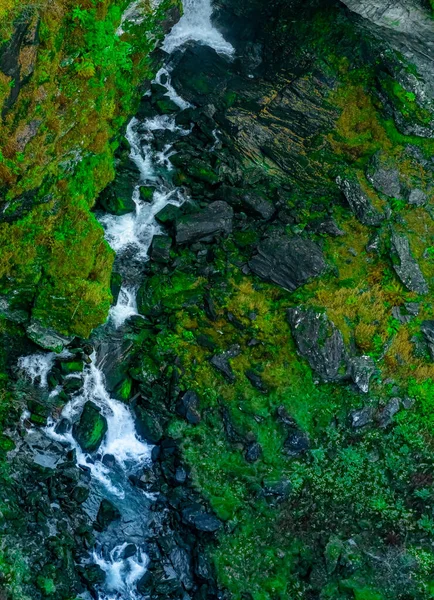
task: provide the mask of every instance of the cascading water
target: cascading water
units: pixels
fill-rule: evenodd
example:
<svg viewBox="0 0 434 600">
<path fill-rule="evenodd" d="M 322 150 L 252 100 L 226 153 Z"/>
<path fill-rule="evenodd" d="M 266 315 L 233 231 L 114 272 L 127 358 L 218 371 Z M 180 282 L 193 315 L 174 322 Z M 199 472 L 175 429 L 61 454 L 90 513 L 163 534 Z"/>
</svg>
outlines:
<svg viewBox="0 0 434 600">
<path fill-rule="evenodd" d="M 48 437 L 75 451 L 77 464 L 91 474 L 91 495 L 85 507 L 94 519 L 101 498 L 110 499 L 122 514 L 121 525 L 112 524 L 98 539 L 98 544 L 89 557 L 89 562 L 98 565 L 106 575 L 105 583 L 98 589 L 98 600 L 137 600 L 143 597 L 137 590 L 137 583 L 146 571 L 148 560 L 142 543 L 146 532 L 146 515 L 150 500 L 144 491 L 131 485 L 129 478 L 150 461 L 152 447 L 138 437 L 132 413 L 127 405 L 111 397 L 106 388 L 103 370 L 104 356 L 94 353 L 80 376 L 83 384 L 63 409 L 59 419 L 50 419 L 44 431 Z M 133 266 L 145 262 L 154 235 L 161 231 L 154 216 L 168 204 L 181 205 L 186 199 L 184 191 L 173 186 L 170 175 L 172 167 L 169 158 L 174 152 L 171 143 L 158 151 L 153 148 L 152 141 L 168 131 L 180 138 L 189 134 L 190 130 L 177 126 L 173 116 L 161 115 L 139 121 L 134 117 L 128 125 L 126 136 L 130 146 L 130 157 L 139 170 L 140 178 L 136 183 L 133 196 L 136 211 L 120 216 L 105 214 L 99 218 L 105 230 L 106 238 L 117 255 L 118 270 L 122 278 L 122 284 L 116 305 L 111 308 L 107 324 L 102 328 L 110 341 L 110 333 L 122 327 L 127 319 L 138 314 L 136 297 L 138 288 L 137 271 Z M 235 50 L 213 26 L 211 20 L 212 9 L 210 0 L 184 0 L 184 16 L 166 37 L 163 48 L 169 54 L 190 40 L 209 45 L 218 52 L 231 56 Z M 95 403 L 107 421 L 107 432 L 97 454 L 85 454 L 74 438 L 72 425 L 79 417 L 87 401 Z M 19 367 L 25 371 L 32 383 L 43 389 L 47 388 L 49 374 L 56 361 L 71 357 L 67 350 L 63 354 L 41 353 L 20 358 Z M 157 73 L 155 81 L 166 88 L 168 97 L 182 110 L 191 106 L 177 94 L 170 81 L 170 67 L 166 65 Z M 151 202 L 144 202 L 139 195 L 141 185 L 153 185 L 155 189 Z M 125 554 L 127 546 L 134 543 L 134 553 Z M 57 395 L 62 390 L 56 387 L 49 396 Z M 124 18 L 132 18 L 133 11 Z"/>
</svg>

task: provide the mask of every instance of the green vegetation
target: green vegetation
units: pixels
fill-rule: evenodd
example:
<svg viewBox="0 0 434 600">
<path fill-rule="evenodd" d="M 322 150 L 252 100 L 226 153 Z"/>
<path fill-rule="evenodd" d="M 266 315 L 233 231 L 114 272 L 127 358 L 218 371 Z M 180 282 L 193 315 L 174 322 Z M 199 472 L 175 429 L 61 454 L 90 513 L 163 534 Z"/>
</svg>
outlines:
<svg viewBox="0 0 434 600">
<path fill-rule="evenodd" d="M 86 338 L 92 329 L 105 319 L 111 298 L 109 286 L 113 255 L 103 238 L 102 229 L 90 212 L 97 195 L 114 178 L 113 155 L 119 130 L 136 108 L 139 85 L 153 74 L 150 53 L 161 34 L 160 23 L 173 0 L 164 0 L 154 12 L 149 12 L 140 28 L 126 25 L 127 32 L 121 38 L 116 33 L 126 1 L 109 0 L 78 3 L 58 0 L 38 7 L 12 2 L 3 8 L 28 23 L 30 41 L 22 43 L 17 58 L 21 65 L 22 82 L 13 81 L 2 73 L 0 79 L 0 107 L 4 112 L 0 151 L 0 178 L 3 183 L 1 190 L 8 220 L 0 225 L 0 293 L 8 299 L 9 307 L 6 316 L 12 317 L 16 308 L 33 318 L 63 334 L 77 334 Z M 18 88 L 20 93 L 11 106 L 10 90 Z"/>
</svg>

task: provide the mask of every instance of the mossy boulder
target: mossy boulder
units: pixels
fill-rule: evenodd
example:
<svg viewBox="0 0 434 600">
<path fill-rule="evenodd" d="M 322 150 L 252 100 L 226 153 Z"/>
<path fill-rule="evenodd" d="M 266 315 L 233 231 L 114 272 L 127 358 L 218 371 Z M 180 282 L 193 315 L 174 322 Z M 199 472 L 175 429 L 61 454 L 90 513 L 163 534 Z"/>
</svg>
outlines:
<svg viewBox="0 0 434 600">
<path fill-rule="evenodd" d="M 101 444 L 107 431 L 107 420 L 101 413 L 100 409 L 96 404 L 91 401 L 87 401 L 84 407 L 79 420 L 73 427 L 73 433 L 74 437 L 84 452 L 93 452 L 97 450 Z"/>
</svg>

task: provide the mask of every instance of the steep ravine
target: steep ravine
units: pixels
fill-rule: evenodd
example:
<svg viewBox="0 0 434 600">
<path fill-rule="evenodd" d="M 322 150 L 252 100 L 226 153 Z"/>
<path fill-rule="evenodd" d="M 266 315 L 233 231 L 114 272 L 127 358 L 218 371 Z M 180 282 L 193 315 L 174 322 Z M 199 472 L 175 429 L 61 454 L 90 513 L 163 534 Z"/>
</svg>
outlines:
<svg viewBox="0 0 434 600">
<path fill-rule="evenodd" d="M 178 599 L 287 600 L 428 600 L 433 595 L 433 468 L 434 316 L 433 301 L 434 102 L 431 52 L 432 10 L 425 0 L 374 1 L 302 0 L 185 0 L 184 13 L 152 58 L 156 71 L 114 152 L 117 175 L 99 196 L 92 213 L 116 255 L 111 280 L 113 300 L 107 322 L 86 339 L 74 338 L 62 353 L 39 350 L 22 335 L 29 313 L 20 325 L 7 321 L 0 332 L 7 346 L 10 415 L 0 417 L 10 427 L 0 444 L 9 471 L 1 497 L 3 544 L 0 548 L 0 572 L 6 597 L 69 600 L 76 594 L 101 600 Z M 80 303 L 71 320 L 81 324 Z M 48 315 L 53 308 L 47 298 L 43 309 Z"/>
</svg>

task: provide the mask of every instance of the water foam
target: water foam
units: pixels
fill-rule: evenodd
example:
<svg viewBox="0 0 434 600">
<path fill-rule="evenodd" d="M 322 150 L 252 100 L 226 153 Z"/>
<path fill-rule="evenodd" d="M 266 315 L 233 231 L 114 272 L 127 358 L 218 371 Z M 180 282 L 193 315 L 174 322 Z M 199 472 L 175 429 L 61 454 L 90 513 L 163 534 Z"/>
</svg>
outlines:
<svg viewBox="0 0 434 600">
<path fill-rule="evenodd" d="M 172 28 L 171 32 L 167 35 L 163 44 L 163 48 L 166 52 L 171 53 L 191 40 L 212 47 L 216 52 L 232 57 L 235 51 L 232 45 L 224 39 L 223 35 L 213 26 L 211 18 L 212 16 L 212 9 L 211 0 L 183 0 L 184 12 L 182 17 L 178 23 Z"/>
</svg>

